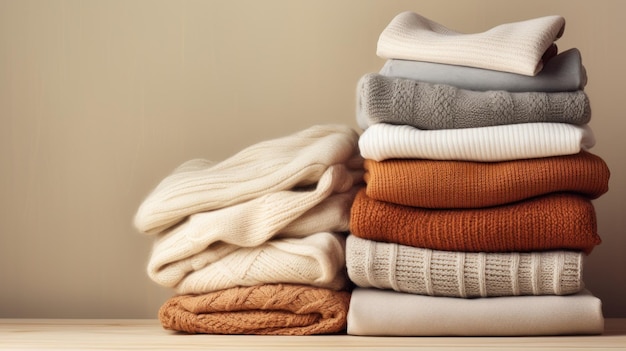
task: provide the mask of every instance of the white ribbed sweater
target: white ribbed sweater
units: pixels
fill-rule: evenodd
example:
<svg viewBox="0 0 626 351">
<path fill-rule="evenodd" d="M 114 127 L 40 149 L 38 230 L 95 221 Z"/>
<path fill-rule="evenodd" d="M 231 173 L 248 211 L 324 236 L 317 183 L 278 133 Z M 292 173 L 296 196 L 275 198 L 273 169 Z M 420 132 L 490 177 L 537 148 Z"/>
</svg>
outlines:
<svg viewBox="0 0 626 351">
<path fill-rule="evenodd" d="M 589 125 L 578 126 L 565 123 L 526 123 L 485 127 L 456 129 L 422 130 L 410 126 L 379 123 L 371 126 L 363 133 L 358 141 L 362 158 L 380 161 L 393 158 L 415 158 L 439 160 L 482 161 L 487 162 L 566 155 L 578 153 L 583 149 L 590 149 L 596 142 Z"/>
</svg>

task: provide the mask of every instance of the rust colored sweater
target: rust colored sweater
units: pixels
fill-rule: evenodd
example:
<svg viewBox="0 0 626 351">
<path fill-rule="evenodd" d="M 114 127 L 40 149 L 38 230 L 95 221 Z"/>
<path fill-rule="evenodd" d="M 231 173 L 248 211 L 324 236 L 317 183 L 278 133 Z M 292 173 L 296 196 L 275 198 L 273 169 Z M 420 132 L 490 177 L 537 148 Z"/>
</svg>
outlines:
<svg viewBox="0 0 626 351">
<path fill-rule="evenodd" d="M 284 335 L 306 335 L 335 333 L 345 330 L 350 297 L 350 293 L 346 291 L 337 291 L 305 285 L 287 284 L 266 284 L 247 287 L 236 287 L 199 295 L 182 295 L 171 297 L 159 309 L 159 320 L 164 328 L 193 334 L 199 333 L 212 334 L 251 334 Z"/>
<path fill-rule="evenodd" d="M 560 156 L 489 163 L 485 162 L 428 160 L 418 159 L 392 159 L 383 161 L 365 160 L 365 175 L 367 195 L 373 199 L 405 205 L 428 208 L 475 208 L 501 205 L 555 192 L 575 192 L 590 198 L 596 198 L 608 191 L 609 170 L 602 158 L 585 151 L 574 155 Z"/>
<path fill-rule="evenodd" d="M 477 209 L 429 209 L 406 206 L 370 199 L 362 188 L 357 195 L 351 209 L 351 218 L 350 229 L 355 236 L 371 240 L 439 250 L 475 252 L 522 252 L 558 249 L 580 250 L 588 254 L 602 241 L 597 233 L 595 210 L 590 200 L 579 195 L 568 193 L 554 193 L 506 205 Z"/>
</svg>

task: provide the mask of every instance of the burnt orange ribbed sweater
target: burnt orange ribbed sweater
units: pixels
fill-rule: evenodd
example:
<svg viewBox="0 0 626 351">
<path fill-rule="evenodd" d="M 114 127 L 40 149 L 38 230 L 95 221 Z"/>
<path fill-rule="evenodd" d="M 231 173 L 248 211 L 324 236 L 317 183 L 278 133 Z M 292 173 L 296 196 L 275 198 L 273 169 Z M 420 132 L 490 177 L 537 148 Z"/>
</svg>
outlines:
<svg viewBox="0 0 626 351">
<path fill-rule="evenodd" d="M 506 205 L 479 209 L 429 209 L 405 206 L 371 199 L 365 194 L 365 189 L 361 189 L 357 195 L 352 207 L 350 228 L 354 235 L 365 239 L 447 251 L 486 252 L 521 252 L 560 249 L 581 250 L 587 254 L 602 241 L 598 235 L 595 212 L 591 201 L 579 195 L 567 193 L 554 193 Z"/>
<path fill-rule="evenodd" d="M 373 199 L 411 206 L 430 208 L 476 208 L 500 205 L 554 192 L 575 192 L 591 198 L 596 198 L 608 191 L 609 168 L 600 157 L 584 151 L 574 155 L 529 159 L 490 163 L 485 162 L 428 160 L 414 159 L 392 159 L 379 162 L 372 160 L 365 160 L 365 176 L 367 195 Z"/>
<path fill-rule="evenodd" d="M 200 295 L 185 295 L 175 296 L 167 300 L 159 310 L 159 319 L 162 325 L 166 329 L 191 333 L 222 334 L 261 334 L 284 335 L 305 335 L 337 333 L 345 329 L 350 297 L 350 293 L 346 291 L 337 291 L 305 285 L 289 284 L 265 284 L 247 287 L 236 287 Z"/>
</svg>

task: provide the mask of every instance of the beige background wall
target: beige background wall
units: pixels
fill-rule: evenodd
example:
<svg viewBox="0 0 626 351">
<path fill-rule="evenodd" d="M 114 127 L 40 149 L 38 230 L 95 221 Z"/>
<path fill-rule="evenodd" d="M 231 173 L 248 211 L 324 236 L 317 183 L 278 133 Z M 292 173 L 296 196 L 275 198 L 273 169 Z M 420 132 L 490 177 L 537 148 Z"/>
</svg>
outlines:
<svg viewBox="0 0 626 351">
<path fill-rule="evenodd" d="M 624 159 L 626 151 L 624 104 L 626 41 L 623 36 L 626 2 L 619 0 L 557 1 L 445 0 L 383 1 L 362 0 L 182 1 L 14 1 L 0 0 L 0 317 L 117 318 L 155 318 L 158 307 L 171 293 L 148 280 L 145 269 L 152 239 L 138 234 L 131 225 L 132 216 L 142 199 L 171 169 L 191 158 L 224 159 L 248 145 L 296 131 L 318 123 L 344 123 L 356 127 L 354 112 L 355 86 L 360 75 L 378 70 L 384 62 L 374 54 L 378 35 L 395 14 L 409 9 L 462 32 L 480 32 L 498 24 L 560 13 L 567 19 L 565 34 L 558 42 L 560 49 L 579 47 L 590 78 L 586 89 L 594 109 L 591 125 L 598 142 L 593 151 L 607 162 L 612 171 L 609 193 L 595 201 L 600 233 L 604 241 L 588 258 L 584 277 L 588 287 L 603 300 L 606 317 L 626 317 L 626 173 Z"/>
</svg>

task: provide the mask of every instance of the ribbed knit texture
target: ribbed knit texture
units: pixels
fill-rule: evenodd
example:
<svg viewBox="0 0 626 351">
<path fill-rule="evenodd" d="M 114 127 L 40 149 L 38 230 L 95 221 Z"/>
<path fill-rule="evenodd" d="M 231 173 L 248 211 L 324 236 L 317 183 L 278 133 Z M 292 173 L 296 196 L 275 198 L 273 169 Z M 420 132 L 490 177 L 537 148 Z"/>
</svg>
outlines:
<svg viewBox="0 0 626 351">
<path fill-rule="evenodd" d="M 303 284 L 335 290 L 345 289 L 347 282 L 345 271 L 345 234 L 326 232 L 310 234 L 300 238 L 277 238 L 252 247 L 240 247 L 219 242 L 190 259 L 175 262 L 163 268 L 159 273 L 161 279 L 176 277 L 182 273 L 187 272 L 174 287 L 177 294 L 201 294 L 239 286 L 251 286 L 260 284 L 281 283 Z"/>
<path fill-rule="evenodd" d="M 325 171 L 332 165 L 343 164 L 357 173 L 361 171 L 362 161 L 358 155 L 357 146 L 358 134 L 348 126 L 340 125 L 318 125 L 284 137 L 265 141 L 252 145 L 223 161 L 215 164 L 205 160 L 193 160 L 185 163 L 164 179 L 141 204 L 134 218 L 134 224 L 139 231 L 147 233 L 158 233 L 181 221 L 190 214 L 227 207 L 274 192 L 308 186 L 316 183 Z"/>
<path fill-rule="evenodd" d="M 375 200 L 367 197 L 365 189 L 361 189 L 357 195 L 352 206 L 350 228 L 355 236 L 376 241 L 396 243 L 410 246 L 449 251 L 486 252 L 520 252 L 562 249 L 580 250 L 588 253 L 602 241 L 597 233 L 597 227 L 595 211 L 591 201 L 579 195 L 564 193 L 555 193 L 506 205 L 477 209 L 429 209 L 399 205 Z"/>
<path fill-rule="evenodd" d="M 511 73 L 464 66 L 452 65 L 420 61 L 392 59 L 387 60 L 379 72 L 379 74 L 390 77 L 414 79 L 422 82 L 451 85 L 461 89 L 465 89 L 477 91 L 500 90 L 512 92 L 558 92 L 583 90 L 587 83 L 587 77 L 586 70 L 582 62 L 580 51 L 574 47 L 557 55 L 546 62 L 543 69 L 535 76 L 529 76 Z"/>
<path fill-rule="evenodd" d="M 562 16 L 548 16 L 517 22 L 501 24 L 483 32 L 466 34 L 454 31 L 442 25 L 413 12 L 407 11 L 396 15 L 378 37 L 377 55 L 383 58 L 390 58 L 432 62 L 481 68 L 515 73 L 532 76 L 538 73 L 543 67 L 542 58 L 546 52 L 564 32 L 565 20 Z"/>
<path fill-rule="evenodd" d="M 350 294 L 345 291 L 334 291 L 301 285 L 279 284 L 269 284 L 250 287 L 238 287 L 196 296 L 191 295 L 175 296 L 166 301 L 159 310 L 159 320 L 164 328 L 188 333 L 227 334 L 292 335 L 330 334 L 345 330 Z"/>
<path fill-rule="evenodd" d="M 522 123 L 543 122 L 555 122 L 582 125 L 588 123 L 591 117 L 591 110 L 588 98 L 584 91 L 547 93 L 543 92 L 473 91 L 442 84 L 433 84 L 411 79 L 387 77 L 376 73 L 368 73 L 359 80 L 357 86 L 357 122 L 362 129 L 377 123 L 384 123 L 408 125 L 425 130 L 442 129 L 471 128 Z"/>
<path fill-rule="evenodd" d="M 333 165 L 326 170 L 314 188 L 281 191 L 264 195 L 252 200 L 221 209 L 193 214 L 185 221 L 159 235 L 153 247 L 148 264 L 148 274 L 157 283 L 170 287 L 177 285 L 188 274 L 194 271 L 205 269 L 205 265 L 219 266 L 217 250 L 236 251 L 240 248 L 253 248 L 262 244 L 273 238 L 302 237 L 319 232 L 342 232 L 348 229 L 350 207 L 357 188 L 352 186 L 356 180 L 348 169 L 342 165 Z M 228 257 L 233 260 L 236 253 L 232 252 Z M 240 283 L 256 283 L 241 279 Z M 255 277 L 262 282 L 269 278 Z M 274 274 L 271 268 L 267 272 L 268 276 Z M 235 261 L 231 261 L 236 265 L 241 266 Z M 322 269 L 328 271 L 330 267 Z"/>
<path fill-rule="evenodd" d="M 513 296 L 467 299 L 410 294 L 386 290 L 366 288 L 356 288 L 352 293 L 347 320 L 347 333 L 351 335 L 398 336 L 521 336 L 556 335 L 602 334 L 604 326 L 601 300 L 591 294 L 587 289 L 576 294 L 564 296 L 549 295 L 535 296 Z"/>
<path fill-rule="evenodd" d="M 379 162 L 366 159 L 364 165 L 366 171 L 364 178 L 367 183 L 366 188 L 367 195 L 372 199 L 410 206 L 429 208 L 476 208 L 500 205 L 554 192 L 574 192 L 593 199 L 607 192 L 610 173 L 607 165 L 601 158 L 586 151 L 571 155 L 497 162 L 492 163 L 465 161 L 438 161 L 418 159 L 391 159 Z"/>
<path fill-rule="evenodd" d="M 434 130 L 423 130 L 406 125 L 395 125 L 381 123 L 370 126 L 363 132 L 358 142 L 362 158 L 380 161 L 392 158 L 415 158 L 441 160 L 459 160 L 491 162 L 574 154 L 594 146 L 595 139 L 588 125 L 578 126 L 565 123 L 529 123 L 473 128 Z"/>
<path fill-rule="evenodd" d="M 384 243 L 360 238 L 350 235 L 346 243 L 346 264 L 350 280 L 360 287 L 372 287 L 422 295 L 470 298 L 482 297 L 529 295 L 564 295 L 576 293 L 583 288 L 582 274 L 583 264 L 583 253 L 573 251 L 546 251 L 527 253 L 474 253 L 425 249 L 390 243 Z"/>
</svg>

